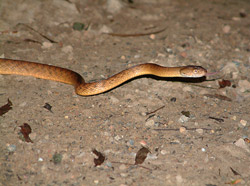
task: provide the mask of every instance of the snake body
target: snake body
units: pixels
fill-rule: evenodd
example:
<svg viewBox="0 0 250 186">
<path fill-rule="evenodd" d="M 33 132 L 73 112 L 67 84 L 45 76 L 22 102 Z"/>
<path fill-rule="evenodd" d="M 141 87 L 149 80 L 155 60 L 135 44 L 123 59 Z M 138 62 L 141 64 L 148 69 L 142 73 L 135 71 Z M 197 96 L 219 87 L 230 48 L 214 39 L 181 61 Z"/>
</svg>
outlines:
<svg viewBox="0 0 250 186">
<path fill-rule="evenodd" d="M 97 82 L 90 83 L 86 83 L 80 74 L 68 69 L 50 65 L 18 60 L 6 59 L 0 59 L 0 74 L 13 74 L 27 76 L 32 76 L 38 78 L 56 81 L 72 85 L 75 87 L 75 91 L 78 95 L 87 96 L 99 94 L 107 91 L 114 88 L 132 78 L 143 75 L 153 75 L 161 77 L 187 77 L 198 78 L 206 75 L 207 70 L 202 67 L 198 66 L 171 67 L 164 67 L 156 64 L 148 63 L 137 65 L 122 71 L 114 75 L 107 79 Z"/>
</svg>

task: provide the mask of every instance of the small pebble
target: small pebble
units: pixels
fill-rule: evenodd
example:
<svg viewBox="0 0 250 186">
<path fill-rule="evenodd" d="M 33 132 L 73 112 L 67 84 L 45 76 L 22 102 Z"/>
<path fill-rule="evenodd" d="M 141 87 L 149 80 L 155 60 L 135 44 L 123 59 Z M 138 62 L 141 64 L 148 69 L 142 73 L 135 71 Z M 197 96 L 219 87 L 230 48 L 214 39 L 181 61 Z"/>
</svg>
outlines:
<svg viewBox="0 0 250 186">
<path fill-rule="evenodd" d="M 118 135 L 113 138 L 117 141 L 118 141 L 122 139 L 122 137 Z"/>
<path fill-rule="evenodd" d="M 164 50 L 168 53 L 173 53 L 173 50 L 170 48 L 164 48 Z"/>
<path fill-rule="evenodd" d="M 127 58 L 123 55 L 122 57 L 121 55 L 121 59 L 124 60 Z"/>
<path fill-rule="evenodd" d="M 53 46 L 54 45 L 50 42 L 43 42 L 42 44 L 42 48 L 45 49 L 47 49 Z"/>
<path fill-rule="evenodd" d="M 126 173 L 121 173 L 121 175 L 120 173 L 121 177 L 127 177 L 129 175 Z M 122 184 L 119 186 L 127 186 L 123 184 Z"/>
<path fill-rule="evenodd" d="M 235 115 L 234 117 L 233 115 L 232 120 L 236 121 L 237 117 Z"/>
<path fill-rule="evenodd" d="M 111 96 L 110 97 L 110 101 L 114 104 L 119 103 L 119 99 L 115 98 L 117 97 Z"/>
<path fill-rule="evenodd" d="M 126 170 L 127 168 L 127 166 L 123 164 L 119 166 L 119 169 L 122 170 Z"/>
<path fill-rule="evenodd" d="M 153 40 L 156 38 L 155 34 L 152 34 L 148 37 Z"/>
<path fill-rule="evenodd" d="M 185 86 L 183 89 L 184 92 L 193 92 L 192 88 L 189 86 Z"/>
<path fill-rule="evenodd" d="M 106 166 L 113 168 L 112 167 L 112 163 L 110 162 L 106 162 Z"/>
<path fill-rule="evenodd" d="M 16 145 L 11 144 L 10 146 L 8 143 L 7 148 L 7 149 L 9 152 L 13 152 L 16 151 Z"/>
<path fill-rule="evenodd" d="M 149 120 L 145 123 L 145 126 L 149 127 L 153 127 L 155 124 L 154 120 L 151 119 Z"/>
<path fill-rule="evenodd" d="M 247 80 L 239 80 L 238 84 L 239 90 L 241 93 L 246 93 L 244 92 L 250 91 L 250 82 Z"/>
<path fill-rule="evenodd" d="M 136 59 L 140 58 L 141 56 L 138 54 L 137 54 L 133 57 Z"/>
<path fill-rule="evenodd" d="M 131 140 L 130 138 L 129 143 L 129 144 L 133 146 L 134 144 L 134 140 Z"/>
<path fill-rule="evenodd" d="M 182 115 L 179 119 L 178 121 L 181 123 L 184 123 L 188 121 L 189 119 L 189 117 L 187 117 L 184 115 Z"/>
<path fill-rule="evenodd" d="M 248 152 L 250 152 L 249 148 L 246 144 L 243 138 L 238 139 L 234 144 L 236 145 L 236 146 L 246 150 Z"/>
<path fill-rule="evenodd" d="M 139 142 L 141 143 L 140 144 L 145 147 L 147 146 L 147 143 L 143 140 Z"/>
<path fill-rule="evenodd" d="M 227 34 L 228 33 L 230 32 L 231 28 L 229 25 L 227 25 L 223 27 L 223 32 Z"/>
<path fill-rule="evenodd" d="M 122 1 L 114 0 L 107 0 L 106 3 L 106 8 L 107 12 L 114 14 L 119 12 L 124 6 Z"/>
<path fill-rule="evenodd" d="M 200 134 L 203 134 L 203 129 L 196 129 L 196 132 Z"/>
<path fill-rule="evenodd" d="M 62 48 L 62 52 L 67 53 L 71 53 L 73 51 L 73 47 L 69 45 L 67 46 L 66 46 Z"/>
<path fill-rule="evenodd" d="M 247 121 L 245 120 L 240 120 L 240 124 L 245 127 L 247 123 Z"/>
<path fill-rule="evenodd" d="M 152 160 L 156 160 L 158 158 L 156 154 L 149 154 L 151 153 L 147 154 L 147 159 L 150 160 L 148 159 Z"/>
<path fill-rule="evenodd" d="M 177 175 L 176 178 L 177 183 L 179 183 L 179 184 L 183 182 L 183 179 L 181 175 Z"/>
<path fill-rule="evenodd" d="M 185 133 L 186 132 L 186 128 L 184 127 L 180 127 L 179 131 L 181 132 L 179 133 Z"/>
<path fill-rule="evenodd" d="M 162 155 L 166 155 L 167 153 L 167 151 L 166 150 L 162 150 L 160 151 Z"/>
</svg>

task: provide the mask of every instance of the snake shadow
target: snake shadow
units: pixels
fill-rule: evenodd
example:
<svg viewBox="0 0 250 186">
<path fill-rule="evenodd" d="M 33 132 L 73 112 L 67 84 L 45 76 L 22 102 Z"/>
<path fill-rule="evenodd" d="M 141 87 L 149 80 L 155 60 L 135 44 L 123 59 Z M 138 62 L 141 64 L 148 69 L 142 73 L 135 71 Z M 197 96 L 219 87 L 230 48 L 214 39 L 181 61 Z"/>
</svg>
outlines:
<svg viewBox="0 0 250 186">
<path fill-rule="evenodd" d="M 206 81 L 206 76 L 205 76 L 198 78 L 191 78 L 175 77 L 160 77 L 153 75 L 143 75 L 141 76 L 140 76 L 130 79 L 115 87 L 109 90 L 102 93 L 100 94 L 103 94 L 109 92 L 126 84 L 139 79 L 146 78 L 153 79 L 157 81 L 175 82 L 192 83 L 200 83 Z"/>
</svg>

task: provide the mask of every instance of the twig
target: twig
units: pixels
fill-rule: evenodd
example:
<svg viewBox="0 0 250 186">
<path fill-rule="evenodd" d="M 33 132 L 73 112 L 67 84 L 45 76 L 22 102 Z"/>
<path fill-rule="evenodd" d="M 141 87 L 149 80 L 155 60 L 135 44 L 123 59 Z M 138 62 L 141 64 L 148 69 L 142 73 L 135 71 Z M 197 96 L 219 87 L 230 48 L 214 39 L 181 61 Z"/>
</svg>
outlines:
<svg viewBox="0 0 250 186">
<path fill-rule="evenodd" d="M 166 30 L 167 27 L 164 27 L 163 29 L 151 32 L 146 33 L 142 33 L 128 34 L 113 33 L 105 33 L 112 36 L 125 37 L 136 37 L 149 35 L 153 34 L 157 34 L 163 32 L 165 30 Z"/>
<path fill-rule="evenodd" d="M 41 36 L 46 39 L 52 43 L 59 43 L 51 39 L 45 35 L 39 32 L 33 28 L 23 23 L 18 23 L 17 26 L 20 25 L 22 25 L 37 33 Z"/>
<path fill-rule="evenodd" d="M 166 105 L 162 106 L 159 108 L 151 112 L 145 114 L 148 115 L 152 114 L 160 110 L 161 108 L 162 110 L 165 106 Z"/>
</svg>

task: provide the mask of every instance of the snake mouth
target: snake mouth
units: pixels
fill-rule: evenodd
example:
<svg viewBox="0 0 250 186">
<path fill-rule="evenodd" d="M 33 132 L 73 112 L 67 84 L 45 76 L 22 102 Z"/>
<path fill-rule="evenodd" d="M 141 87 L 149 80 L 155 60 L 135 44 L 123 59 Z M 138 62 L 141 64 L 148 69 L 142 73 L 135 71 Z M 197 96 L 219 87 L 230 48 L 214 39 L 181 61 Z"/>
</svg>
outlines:
<svg viewBox="0 0 250 186">
<path fill-rule="evenodd" d="M 184 77 L 197 78 L 201 77 L 206 76 L 207 72 L 208 71 L 204 68 L 200 66 L 185 66 L 187 67 L 183 67 L 180 71 L 181 76 Z"/>
</svg>

